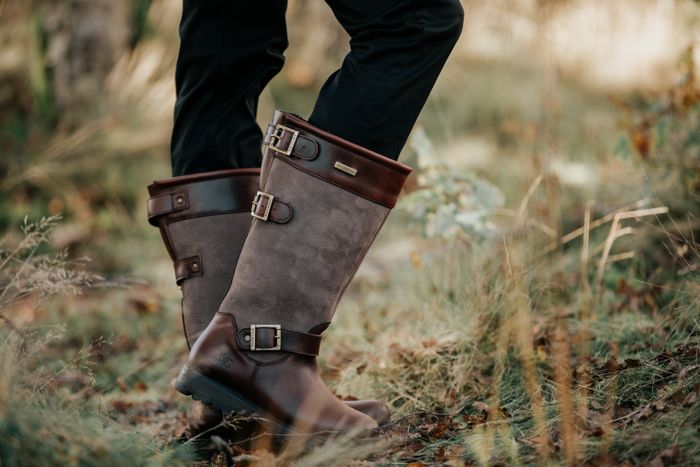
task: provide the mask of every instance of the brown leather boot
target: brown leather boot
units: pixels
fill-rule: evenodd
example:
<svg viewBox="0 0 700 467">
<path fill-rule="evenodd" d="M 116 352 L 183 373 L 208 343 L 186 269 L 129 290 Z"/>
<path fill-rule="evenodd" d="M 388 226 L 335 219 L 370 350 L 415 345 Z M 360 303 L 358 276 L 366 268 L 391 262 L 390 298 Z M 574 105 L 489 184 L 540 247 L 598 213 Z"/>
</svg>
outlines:
<svg viewBox="0 0 700 467">
<path fill-rule="evenodd" d="M 225 412 L 243 412 L 263 417 L 269 430 L 276 434 L 295 432 L 340 432 L 375 428 L 376 421 L 340 402 L 323 383 L 316 362 L 322 333 L 329 325 L 339 300 L 395 202 L 411 168 L 321 130 L 288 113 L 277 112 L 267 134 L 261 188 L 253 201 L 252 213 L 255 220 L 241 253 L 232 284 L 217 314 L 192 348 L 187 362 L 176 380 L 176 389 Z"/>
<path fill-rule="evenodd" d="M 239 255 L 251 224 L 250 207 L 259 185 L 259 169 L 235 169 L 176 177 L 155 181 L 149 187 L 148 217 L 151 224 L 159 227 L 167 249 L 174 262 L 177 283 L 182 289 L 182 319 L 187 343 L 189 348 L 212 319 L 228 290 Z M 188 410 L 188 430 L 193 436 L 220 424 L 223 419 L 221 412 L 195 401 Z M 349 406 L 374 418 L 380 425 L 389 421 L 389 411 L 383 402 L 373 400 L 347 401 Z"/>
</svg>

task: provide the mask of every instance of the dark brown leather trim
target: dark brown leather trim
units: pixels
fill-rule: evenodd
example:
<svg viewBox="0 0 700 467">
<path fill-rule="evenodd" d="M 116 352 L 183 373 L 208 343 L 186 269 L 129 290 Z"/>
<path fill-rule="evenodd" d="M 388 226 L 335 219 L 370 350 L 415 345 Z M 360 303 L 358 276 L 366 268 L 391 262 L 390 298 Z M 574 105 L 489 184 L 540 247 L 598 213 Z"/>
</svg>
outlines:
<svg viewBox="0 0 700 467">
<path fill-rule="evenodd" d="M 274 198 L 272 202 L 272 206 L 268 214 L 267 221 L 283 224 L 289 222 L 293 216 L 293 208 L 288 204 L 276 198 Z M 263 220 L 264 215 L 269 201 L 269 197 L 259 197 L 256 204 L 254 206 L 254 212 L 259 220 Z"/>
<path fill-rule="evenodd" d="M 308 356 L 317 356 L 320 350 L 322 336 L 284 329 L 281 329 L 281 348 L 279 351 L 298 354 Z M 256 331 L 256 347 L 264 349 L 273 347 L 278 343 L 274 337 L 276 330 L 269 328 L 258 328 Z M 236 342 L 241 350 L 251 351 L 250 344 L 250 329 L 246 328 L 238 331 L 236 335 Z"/>
<path fill-rule="evenodd" d="M 313 140 L 318 146 L 318 156 L 311 160 L 297 157 L 294 150 L 290 157 L 267 148 L 268 154 L 286 162 L 297 168 L 388 208 L 394 207 L 407 177 L 412 170 L 410 167 L 324 131 L 289 113 L 277 111 L 271 125 L 273 133 L 278 124 L 300 131 L 298 141 L 302 138 Z M 283 131 L 276 145 L 286 149 L 285 142 L 291 139 L 291 133 Z M 347 173 L 354 171 L 354 175 Z M 337 168 L 339 162 L 341 169 Z"/>
<path fill-rule="evenodd" d="M 174 263 L 176 282 L 179 286 L 185 280 L 194 277 L 203 275 L 204 267 L 201 259 L 199 255 L 189 257 L 177 260 Z"/>
<path fill-rule="evenodd" d="M 165 179 L 156 180 L 148 187 L 149 191 L 149 194 L 154 195 L 160 190 L 169 187 L 185 184 L 211 180 L 222 178 L 226 178 L 244 175 L 259 175 L 261 169 L 257 168 L 247 168 L 245 169 L 231 169 L 214 171 L 178 176 Z"/>
<path fill-rule="evenodd" d="M 152 225 L 157 226 L 163 223 L 167 224 L 174 221 L 197 216 L 250 211 L 251 203 L 259 186 L 259 169 L 237 169 L 235 170 L 212 172 L 205 174 L 198 174 L 157 181 L 148 187 L 151 197 L 148 201 L 148 220 Z M 179 202 L 180 197 L 184 199 L 184 203 Z"/>
<path fill-rule="evenodd" d="M 186 189 L 152 197 L 148 200 L 147 209 L 149 217 L 149 220 L 160 216 L 184 210 L 189 208 L 188 194 Z"/>
</svg>

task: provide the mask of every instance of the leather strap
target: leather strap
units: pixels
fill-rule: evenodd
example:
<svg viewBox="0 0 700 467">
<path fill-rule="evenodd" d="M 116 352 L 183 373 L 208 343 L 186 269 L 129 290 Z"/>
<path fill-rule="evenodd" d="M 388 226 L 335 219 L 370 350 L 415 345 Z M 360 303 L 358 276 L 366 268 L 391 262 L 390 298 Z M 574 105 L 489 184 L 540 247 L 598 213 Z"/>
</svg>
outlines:
<svg viewBox="0 0 700 467">
<path fill-rule="evenodd" d="M 181 285 L 184 280 L 194 277 L 203 275 L 204 268 L 200 256 L 198 255 L 176 260 L 174 264 L 177 285 Z"/>
<path fill-rule="evenodd" d="M 169 223 L 176 220 L 204 215 L 211 215 L 235 212 L 250 212 L 250 204 L 258 187 L 259 178 L 258 173 L 247 170 L 242 173 L 214 179 L 197 180 L 192 182 L 175 185 L 166 181 L 156 181 L 149 188 L 151 197 L 148 201 L 148 220 L 151 225 L 158 226 L 162 222 Z"/>
<path fill-rule="evenodd" d="M 250 327 L 238 331 L 236 338 L 237 344 L 241 349 L 249 351 L 278 351 L 292 353 L 309 356 L 317 356 L 319 353 L 322 336 L 318 335 L 284 329 L 277 329 L 272 326 L 257 326 L 255 332 L 255 342 L 256 350 L 251 349 L 252 336 Z M 280 349 L 271 350 L 278 346 Z M 279 333 L 279 338 L 276 337 Z"/>
<path fill-rule="evenodd" d="M 260 172 L 260 168 L 247 168 L 245 169 L 228 169 L 215 171 L 195 173 L 156 180 L 148 187 L 150 195 L 152 195 L 165 188 L 178 186 L 198 182 L 215 180 L 216 179 L 246 176 L 259 176 Z"/>
<path fill-rule="evenodd" d="M 148 201 L 147 206 L 149 221 L 155 226 L 151 220 L 163 215 L 185 210 L 189 208 L 188 190 L 178 190 L 173 192 L 157 196 L 151 197 Z"/>
<path fill-rule="evenodd" d="M 253 202 L 251 212 L 255 218 L 264 221 L 270 221 L 281 224 L 289 222 L 293 216 L 293 208 L 288 204 L 266 193 L 258 192 Z M 268 207 L 272 202 L 271 206 L 268 212 Z"/>
</svg>

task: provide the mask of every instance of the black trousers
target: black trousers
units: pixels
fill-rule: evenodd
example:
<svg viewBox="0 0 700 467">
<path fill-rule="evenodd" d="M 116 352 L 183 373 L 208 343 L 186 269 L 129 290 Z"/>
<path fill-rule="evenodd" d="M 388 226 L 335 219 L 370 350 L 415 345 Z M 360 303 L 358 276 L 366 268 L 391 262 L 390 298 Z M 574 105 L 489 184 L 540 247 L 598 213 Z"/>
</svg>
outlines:
<svg viewBox="0 0 700 467">
<path fill-rule="evenodd" d="M 176 70 L 177 95 L 172 143 L 173 176 L 224 169 L 258 167 L 261 161 L 262 132 L 256 122 L 257 104 L 261 91 L 283 66 L 287 39 L 285 18 L 286 0 L 185 0 L 180 30 L 181 45 Z M 316 126 L 394 159 L 398 157 L 438 75 L 461 33 L 463 21 L 463 11 L 459 0 L 325 0 L 340 23 L 350 36 L 351 49 L 338 70 L 331 75 L 322 87 L 309 121 Z"/>
</svg>

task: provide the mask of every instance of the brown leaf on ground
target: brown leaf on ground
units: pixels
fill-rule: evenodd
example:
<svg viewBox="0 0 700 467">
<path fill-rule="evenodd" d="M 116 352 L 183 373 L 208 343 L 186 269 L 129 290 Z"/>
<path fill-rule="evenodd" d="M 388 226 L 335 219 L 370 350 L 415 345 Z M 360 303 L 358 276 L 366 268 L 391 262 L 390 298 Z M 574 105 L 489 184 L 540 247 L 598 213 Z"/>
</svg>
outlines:
<svg viewBox="0 0 700 467">
<path fill-rule="evenodd" d="M 448 423 L 439 423 L 430 431 L 429 436 L 432 439 L 438 439 L 444 437 L 446 432 L 447 432 L 450 427 Z"/>
<path fill-rule="evenodd" d="M 675 461 L 678 457 L 680 453 L 678 446 L 674 446 L 661 451 L 649 464 L 650 467 L 663 467 L 667 465 L 674 465 L 677 463 Z"/>
<path fill-rule="evenodd" d="M 436 451 L 435 456 L 435 462 L 438 463 L 443 463 L 447 461 L 447 457 L 446 452 L 444 447 L 441 447 Z"/>
<path fill-rule="evenodd" d="M 134 390 L 137 392 L 145 392 L 148 390 L 148 386 L 145 382 L 141 381 L 138 381 L 134 386 Z"/>
<path fill-rule="evenodd" d="M 120 400 L 116 400 L 111 403 L 113 409 L 121 413 L 125 413 L 133 408 L 133 403 L 128 401 Z"/>
</svg>

